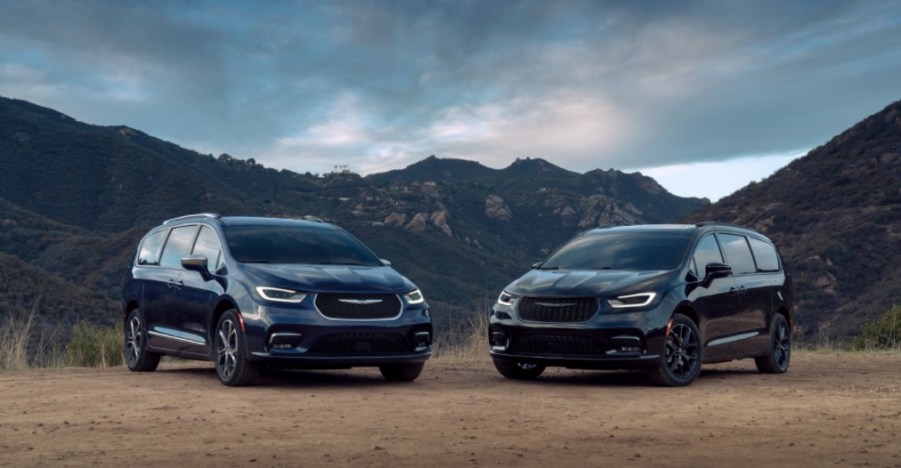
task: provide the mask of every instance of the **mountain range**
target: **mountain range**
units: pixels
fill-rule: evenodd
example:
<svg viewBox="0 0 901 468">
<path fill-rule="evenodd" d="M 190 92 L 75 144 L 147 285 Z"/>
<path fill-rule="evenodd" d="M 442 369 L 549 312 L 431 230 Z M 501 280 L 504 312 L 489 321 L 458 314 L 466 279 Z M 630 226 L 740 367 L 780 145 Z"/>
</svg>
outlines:
<svg viewBox="0 0 901 468">
<path fill-rule="evenodd" d="M 149 228 L 168 218 L 194 212 L 217 212 L 224 215 L 316 216 L 346 228 L 425 290 L 439 330 L 463 326 L 492 303 L 502 287 L 578 232 L 599 225 L 653 223 L 715 219 L 749 225 L 773 237 L 797 279 L 799 332 L 810 333 L 826 329 L 849 334 L 890 306 L 897 296 L 898 275 L 899 161 L 901 134 L 897 102 L 770 177 L 711 205 L 708 200 L 673 196 L 650 177 L 614 170 L 568 171 L 542 159 L 520 158 L 504 169 L 493 169 L 471 161 L 430 157 L 402 169 L 363 177 L 348 170 L 320 175 L 267 168 L 251 160 L 197 153 L 125 126 L 97 126 L 83 123 L 56 111 L 20 100 L 0 98 L 0 279 L 0 315 L 21 314 L 35 308 L 43 325 L 66 328 L 80 319 L 111 324 L 120 318 L 115 301 L 138 239 Z"/>
</svg>

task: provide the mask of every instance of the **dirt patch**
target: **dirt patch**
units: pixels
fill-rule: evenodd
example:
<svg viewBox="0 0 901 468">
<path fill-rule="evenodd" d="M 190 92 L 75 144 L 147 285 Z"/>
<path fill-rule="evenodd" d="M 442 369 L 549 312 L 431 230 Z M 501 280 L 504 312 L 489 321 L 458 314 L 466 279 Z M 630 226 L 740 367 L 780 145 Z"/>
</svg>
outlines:
<svg viewBox="0 0 901 468">
<path fill-rule="evenodd" d="M 135 374 L 123 369 L 49 369 L 0 373 L 0 466 L 57 465 L 128 465 L 190 466 L 215 465 L 276 466 L 509 466 L 638 465 L 711 466 L 737 463 L 741 466 L 861 465 L 901 467 L 901 354 L 846 354 L 796 353 L 790 372 L 780 376 L 759 375 L 750 361 L 708 366 L 692 387 L 675 389 L 650 387 L 639 374 L 551 370 L 534 383 L 503 380 L 488 362 L 431 361 L 415 383 L 388 383 L 374 370 L 303 372 L 265 376 L 254 387 L 233 389 L 220 385 L 210 365 L 166 363 L 154 374 Z"/>
</svg>

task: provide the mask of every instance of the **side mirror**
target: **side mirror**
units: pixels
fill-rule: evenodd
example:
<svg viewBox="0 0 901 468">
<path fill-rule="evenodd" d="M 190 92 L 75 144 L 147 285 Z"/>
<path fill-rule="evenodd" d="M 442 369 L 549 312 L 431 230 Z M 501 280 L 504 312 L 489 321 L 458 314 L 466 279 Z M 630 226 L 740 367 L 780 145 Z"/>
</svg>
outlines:
<svg viewBox="0 0 901 468">
<path fill-rule="evenodd" d="M 385 259 L 380 259 L 381 264 L 384 266 L 390 267 L 392 264 L 391 262 Z"/>
<path fill-rule="evenodd" d="M 718 278 L 730 276 L 732 272 L 731 266 L 721 263 L 708 263 L 705 268 L 706 275 L 704 281 L 705 285 L 709 285 L 713 279 Z"/>
<path fill-rule="evenodd" d="M 185 257 L 181 259 L 181 264 L 184 269 L 199 272 L 206 281 L 211 277 L 208 267 L 207 258 L 202 256 L 192 256 L 190 257 Z"/>
</svg>

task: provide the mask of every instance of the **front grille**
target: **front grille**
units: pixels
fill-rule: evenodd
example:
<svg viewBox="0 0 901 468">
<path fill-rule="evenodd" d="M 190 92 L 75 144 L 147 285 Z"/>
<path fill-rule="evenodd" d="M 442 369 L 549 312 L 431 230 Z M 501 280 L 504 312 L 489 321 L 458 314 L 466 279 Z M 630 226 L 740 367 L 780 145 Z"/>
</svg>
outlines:
<svg viewBox="0 0 901 468">
<path fill-rule="evenodd" d="M 572 335 L 550 334 L 531 334 L 514 337 L 510 346 L 511 351 L 516 353 L 544 355 L 600 356 L 604 355 L 608 348 L 600 343 L 588 337 Z"/>
<path fill-rule="evenodd" d="M 400 313 L 401 307 L 400 300 L 396 294 L 342 294 L 324 293 L 317 295 L 315 303 L 321 314 L 328 318 L 339 319 L 366 320 L 396 318 Z"/>
<path fill-rule="evenodd" d="M 570 298 L 542 297 L 522 297 L 517 306 L 517 313 L 522 320 L 538 322 L 553 322 L 557 323 L 568 322 L 583 322 L 589 320 L 599 310 L 598 300 L 592 297 Z"/>
<path fill-rule="evenodd" d="M 325 335 L 318 339 L 308 352 L 310 354 L 335 354 L 339 355 L 358 354 L 376 354 L 409 353 L 411 349 L 403 335 L 386 333 L 355 333 L 351 334 L 333 334 Z"/>
</svg>

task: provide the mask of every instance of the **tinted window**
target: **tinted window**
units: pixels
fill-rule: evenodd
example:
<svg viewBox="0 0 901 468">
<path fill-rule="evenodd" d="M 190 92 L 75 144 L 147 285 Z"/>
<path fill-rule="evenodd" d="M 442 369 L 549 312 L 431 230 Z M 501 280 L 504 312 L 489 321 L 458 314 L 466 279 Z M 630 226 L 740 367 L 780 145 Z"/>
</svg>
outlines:
<svg viewBox="0 0 901 468">
<path fill-rule="evenodd" d="M 710 263 L 723 263 L 723 259 L 718 245 L 713 235 L 707 235 L 700 240 L 696 248 L 693 256 L 694 272 L 697 278 L 703 278 L 706 274 L 706 265 Z"/>
<path fill-rule="evenodd" d="M 144 239 L 139 249 L 138 260 L 137 259 L 139 265 L 158 265 L 159 263 L 160 253 L 163 242 L 165 241 L 168 230 L 162 230 L 151 234 Z"/>
<path fill-rule="evenodd" d="M 189 254 L 195 234 L 197 230 L 197 226 L 185 226 L 181 227 L 173 228 L 164 248 L 160 262 L 161 266 L 173 268 L 181 268 L 181 258 L 189 256 Z"/>
<path fill-rule="evenodd" d="M 269 226 L 238 225 L 224 227 L 225 238 L 232 255 L 238 262 L 253 263 L 298 264 L 325 264 L 348 265 L 381 266 L 381 262 L 360 242 L 345 231 L 323 226 Z"/>
<path fill-rule="evenodd" d="M 753 238 L 748 238 L 750 245 L 752 251 L 759 271 L 779 271 L 779 264 L 778 255 L 774 246 L 766 242 Z"/>
<path fill-rule="evenodd" d="M 555 253 L 542 264 L 541 269 L 604 269 L 627 270 L 669 270 L 678 267 L 684 255 L 690 236 L 690 232 L 622 232 L 598 231 L 588 233 L 572 240 Z"/>
<path fill-rule="evenodd" d="M 212 271 L 217 271 L 221 266 L 221 250 L 219 241 L 215 232 L 210 228 L 206 226 L 202 226 L 195 243 L 192 255 L 199 256 L 203 256 L 207 258 L 208 269 Z"/>
<path fill-rule="evenodd" d="M 719 238 L 722 244 L 727 263 L 731 266 L 733 273 L 739 274 L 744 273 L 756 272 L 756 268 L 753 257 L 749 248 L 747 240 L 744 236 L 728 234 L 718 234 Z"/>
</svg>

